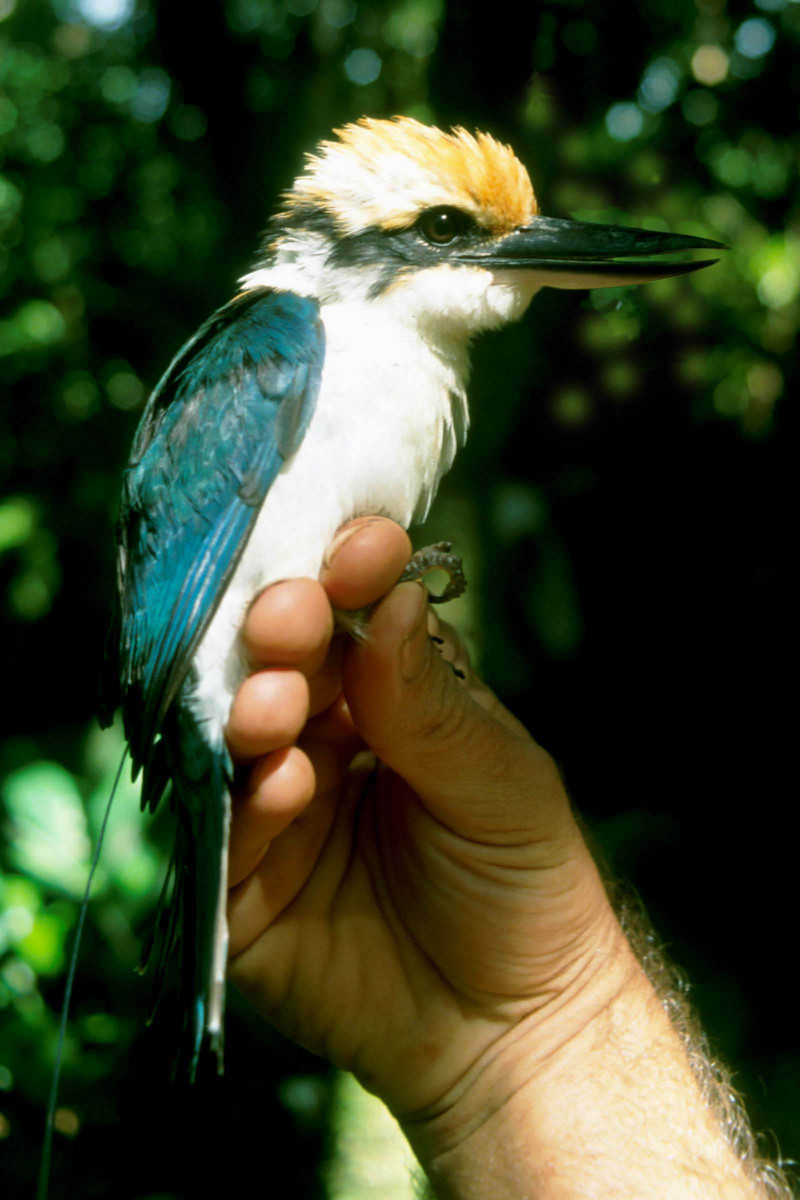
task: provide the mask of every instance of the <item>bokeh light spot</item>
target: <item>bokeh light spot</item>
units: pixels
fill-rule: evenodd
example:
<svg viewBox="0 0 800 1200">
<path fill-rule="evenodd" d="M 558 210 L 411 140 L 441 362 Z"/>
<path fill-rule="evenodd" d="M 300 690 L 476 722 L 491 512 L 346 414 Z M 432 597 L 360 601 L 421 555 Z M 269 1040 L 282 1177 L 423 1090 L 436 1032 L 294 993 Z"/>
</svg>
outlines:
<svg viewBox="0 0 800 1200">
<path fill-rule="evenodd" d="M 663 111 L 673 103 L 677 95 L 681 76 L 679 67 L 671 58 L 662 57 L 653 61 L 646 69 L 639 89 L 638 100 L 641 107 L 646 111 L 655 113 Z"/>
<path fill-rule="evenodd" d="M 717 176 L 729 187 L 742 187 L 749 183 L 751 178 L 751 162 L 750 157 L 746 151 L 739 147 L 724 144 L 720 144 L 714 148 L 710 158 L 712 168 Z"/>
<path fill-rule="evenodd" d="M 796 265 L 785 260 L 772 266 L 762 274 L 757 286 L 757 292 L 759 299 L 770 307 L 774 308 L 781 307 L 790 303 L 796 299 L 800 293 L 800 274 Z"/>
<path fill-rule="evenodd" d="M 764 406 L 772 406 L 782 393 L 784 386 L 783 374 L 774 363 L 757 363 L 750 367 L 747 373 L 747 384 L 751 395 L 755 401 Z"/>
<path fill-rule="evenodd" d="M 768 53 L 773 47 L 776 35 L 775 30 L 771 23 L 763 18 L 750 18 L 741 24 L 735 34 L 735 44 L 738 51 L 747 58 L 758 58 Z"/>
<path fill-rule="evenodd" d="M 728 76 L 729 60 L 728 56 L 721 46 L 714 44 L 706 44 L 699 47 L 695 52 L 691 61 L 692 72 L 696 80 L 702 84 L 709 86 L 713 86 L 722 82 Z"/>
<path fill-rule="evenodd" d="M 131 18 L 134 8 L 134 0 L 77 0 L 76 7 L 82 18 L 88 23 L 103 30 L 110 31 L 118 28 Z"/>
<path fill-rule="evenodd" d="M 699 126 L 708 125 L 716 119 L 719 109 L 719 104 L 714 94 L 705 89 L 692 89 L 683 100 L 682 110 L 685 117 L 690 123 Z"/>
<path fill-rule="evenodd" d="M 135 408 L 144 399 L 144 387 L 141 381 L 130 371 L 120 371 L 114 373 L 108 380 L 106 386 L 110 402 L 113 407 L 125 411 Z"/>
<path fill-rule="evenodd" d="M 322 0 L 320 7 L 320 14 L 324 23 L 330 27 L 338 29 L 344 28 L 353 22 L 356 16 L 357 10 L 355 3 L 350 0 Z"/>
<path fill-rule="evenodd" d="M 605 122 L 608 132 L 615 140 L 622 141 L 632 140 L 641 133 L 643 125 L 643 115 L 641 110 L 635 102 L 620 102 L 611 106 L 606 113 Z"/>
<path fill-rule="evenodd" d="M 75 1136 L 78 1132 L 80 1127 L 80 1121 L 78 1115 L 73 1109 L 65 1107 L 59 1107 L 54 1114 L 54 1125 L 58 1132 L 66 1136 L 71 1137 Z"/>
<path fill-rule="evenodd" d="M 58 125 L 49 121 L 39 121 L 30 131 L 27 136 L 27 147 L 31 156 L 40 162 L 47 163 L 54 161 L 61 155 L 65 146 L 64 134 Z"/>
<path fill-rule="evenodd" d="M 26 342 L 30 344 L 48 345 L 60 341 L 64 335 L 66 328 L 63 317 L 55 306 L 45 300 L 30 300 L 17 313 L 17 320 Z"/>
<path fill-rule="evenodd" d="M 171 82 L 166 72 L 157 68 L 149 68 L 141 73 L 131 105 L 131 114 L 138 120 L 144 123 L 152 123 L 158 121 L 166 110 L 169 100 L 171 88 Z"/>
<path fill-rule="evenodd" d="M 100 90 L 104 99 L 111 104 L 127 104 L 136 92 L 137 80 L 135 73 L 128 67 L 121 65 L 107 67 L 100 77 Z"/>
<path fill-rule="evenodd" d="M 31 967 L 19 958 L 13 957 L 7 961 L 2 970 L 2 979 L 14 994 L 24 995 L 33 991 L 36 985 L 35 975 Z"/>
<path fill-rule="evenodd" d="M 22 546 L 30 539 L 36 527 L 38 516 L 37 509 L 33 501 L 25 496 L 6 499 L 0 506 L 0 553 Z"/>
<path fill-rule="evenodd" d="M 551 399 L 551 411 L 556 423 L 562 427 L 576 429 L 585 426 L 591 418 L 594 410 L 591 396 L 587 389 L 577 384 L 564 386 L 558 390 Z"/>
<path fill-rule="evenodd" d="M 376 81 L 380 75 L 382 68 L 382 60 L 376 52 L 367 48 L 359 48 L 352 51 L 344 61 L 344 73 L 350 81 L 360 86 L 365 86 Z"/>
<path fill-rule="evenodd" d="M 207 119 L 202 110 L 196 106 L 185 104 L 177 107 L 171 114 L 171 127 L 176 136 L 185 141 L 196 141 L 204 136 L 207 126 Z"/>
</svg>

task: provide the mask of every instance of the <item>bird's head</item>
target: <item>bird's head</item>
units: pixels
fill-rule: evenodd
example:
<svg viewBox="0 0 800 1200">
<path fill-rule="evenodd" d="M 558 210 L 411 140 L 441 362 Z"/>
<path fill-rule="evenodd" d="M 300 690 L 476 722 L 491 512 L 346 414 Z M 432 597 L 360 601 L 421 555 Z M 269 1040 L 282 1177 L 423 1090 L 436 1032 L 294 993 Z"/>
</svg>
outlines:
<svg viewBox="0 0 800 1200">
<path fill-rule="evenodd" d="M 467 336 L 520 317 L 539 287 L 588 288 L 640 283 L 696 270 L 708 262 L 670 263 L 646 261 L 653 255 L 722 246 L 707 239 L 542 217 L 527 171 L 510 148 L 484 133 L 471 134 L 460 127 L 447 133 L 403 116 L 388 120 L 366 118 L 335 131 L 335 140 L 324 141 L 308 159 L 266 233 L 266 264 L 276 285 L 304 291 L 325 302 L 380 298 L 420 325 Z"/>
</svg>

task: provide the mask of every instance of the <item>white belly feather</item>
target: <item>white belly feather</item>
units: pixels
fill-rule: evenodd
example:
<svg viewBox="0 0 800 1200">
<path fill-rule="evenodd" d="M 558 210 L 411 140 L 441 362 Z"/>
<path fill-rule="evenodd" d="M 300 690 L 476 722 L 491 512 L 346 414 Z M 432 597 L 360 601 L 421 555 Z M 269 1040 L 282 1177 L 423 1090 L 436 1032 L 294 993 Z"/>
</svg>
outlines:
<svg viewBox="0 0 800 1200">
<path fill-rule="evenodd" d="M 372 302 L 323 306 L 322 317 L 327 337 L 322 382 L 314 414 L 299 449 L 282 469 L 270 489 L 241 560 L 194 658 L 198 681 L 194 697 L 195 712 L 207 723 L 211 741 L 218 741 L 228 717 L 232 698 L 247 672 L 239 645 L 239 633 L 248 605 L 265 586 L 282 579 L 318 575 L 325 550 L 339 525 L 357 516 L 380 512 L 406 527 L 425 516 L 442 474 L 447 470 L 466 432 L 467 418 L 464 384 L 467 368 L 466 348 L 455 347 L 451 357 L 434 352 L 412 327 L 394 319 L 390 307 Z"/>
</svg>

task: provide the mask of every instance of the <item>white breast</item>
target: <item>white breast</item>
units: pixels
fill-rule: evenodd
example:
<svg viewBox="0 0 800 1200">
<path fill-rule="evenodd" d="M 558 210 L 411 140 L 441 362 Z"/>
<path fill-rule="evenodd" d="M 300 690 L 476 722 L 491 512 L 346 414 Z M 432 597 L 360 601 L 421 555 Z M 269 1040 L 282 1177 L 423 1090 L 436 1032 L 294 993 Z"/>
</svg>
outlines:
<svg viewBox="0 0 800 1200">
<path fill-rule="evenodd" d="M 464 385 L 468 367 L 466 348 L 457 345 L 445 351 L 422 340 L 412 324 L 400 320 L 390 300 L 323 305 L 326 346 L 322 383 L 315 411 L 300 447 L 277 476 L 263 505 L 247 547 L 195 657 L 198 681 L 194 701 L 197 714 L 209 723 L 209 734 L 216 742 L 228 718 L 231 700 L 246 672 L 237 637 L 249 603 L 265 587 L 277 580 L 305 576 L 317 577 L 325 550 L 339 525 L 357 516 L 380 512 L 405 526 L 424 518 L 442 474 L 448 469 L 468 426 Z"/>
</svg>

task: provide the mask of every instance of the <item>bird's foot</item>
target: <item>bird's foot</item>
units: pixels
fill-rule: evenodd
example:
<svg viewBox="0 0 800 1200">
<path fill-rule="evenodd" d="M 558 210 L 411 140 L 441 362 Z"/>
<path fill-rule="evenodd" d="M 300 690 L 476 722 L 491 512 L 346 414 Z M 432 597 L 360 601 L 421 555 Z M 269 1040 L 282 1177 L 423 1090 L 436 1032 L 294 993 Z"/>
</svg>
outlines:
<svg viewBox="0 0 800 1200">
<path fill-rule="evenodd" d="M 442 570 L 449 576 L 449 582 L 440 594 L 428 592 L 430 603 L 442 603 L 457 598 L 463 594 L 467 585 L 461 558 L 451 553 L 452 542 L 439 542 L 417 551 L 409 561 L 398 582 L 419 581 L 429 570 Z M 463 680 L 466 675 L 455 664 L 445 660 L 456 677 Z M 441 637 L 431 634 L 430 638 L 441 654 L 444 641 Z"/>
<path fill-rule="evenodd" d="M 364 644 L 369 639 L 369 620 L 374 604 L 360 609 L 345 610 L 335 607 L 333 611 L 336 632 L 346 635 L 358 643 Z"/>
<path fill-rule="evenodd" d="M 398 582 L 416 582 L 431 570 L 443 570 L 449 577 L 449 582 L 440 594 L 429 593 L 429 602 L 442 603 L 456 598 L 463 594 L 467 585 L 461 559 L 451 553 L 452 542 L 439 542 L 418 551 L 410 558 Z M 334 609 L 334 617 L 337 630 L 362 643 L 369 638 L 369 618 L 375 605 L 355 610 Z M 456 674 L 463 679 L 463 674 L 453 668 Z M 432 638 L 436 643 L 442 639 Z"/>
<path fill-rule="evenodd" d="M 452 543 L 446 541 L 433 544 L 414 553 L 397 582 L 405 582 L 421 580 L 426 573 L 435 569 L 444 571 L 449 577 L 449 581 L 442 592 L 437 594 L 429 592 L 429 602 L 434 603 L 443 603 L 457 598 L 463 594 L 467 585 L 461 558 L 451 553 Z"/>
</svg>

